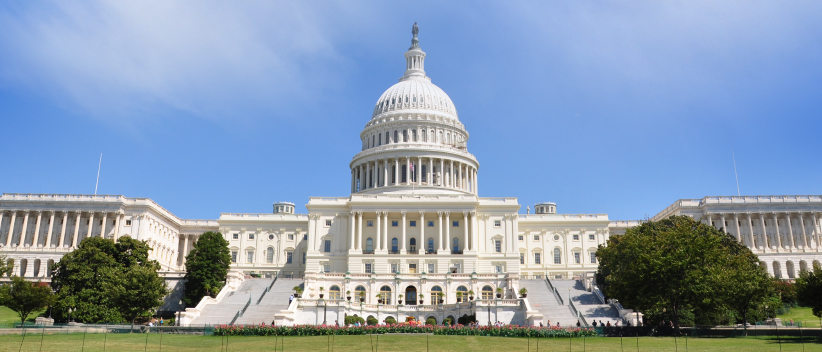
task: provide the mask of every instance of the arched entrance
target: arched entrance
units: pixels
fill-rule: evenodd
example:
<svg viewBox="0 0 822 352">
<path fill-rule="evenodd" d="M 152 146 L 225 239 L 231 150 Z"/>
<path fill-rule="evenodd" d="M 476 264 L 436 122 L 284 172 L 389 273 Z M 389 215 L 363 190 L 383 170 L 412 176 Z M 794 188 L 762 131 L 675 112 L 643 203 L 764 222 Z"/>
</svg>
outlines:
<svg viewBox="0 0 822 352">
<path fill-rule="evenodd" d="M 405 297 L 406 305 L 417 305 L 417 292 L 415 287 L 413 286 L 408 286 L 405 291 Z"/>
</svg>

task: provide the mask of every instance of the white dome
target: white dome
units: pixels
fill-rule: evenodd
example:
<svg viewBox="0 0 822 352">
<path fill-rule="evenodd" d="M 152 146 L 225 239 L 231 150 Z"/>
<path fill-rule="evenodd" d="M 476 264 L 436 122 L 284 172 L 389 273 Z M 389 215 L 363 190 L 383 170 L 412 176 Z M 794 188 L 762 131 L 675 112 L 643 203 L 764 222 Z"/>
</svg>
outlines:
<svg viewBox="0 0 822 352">
<path fill-rule="evenodd" d="M 434 113 L 446 115 L 457 120 L 457 112 L 451 99 L 442 89 L 430 82 L 429 77 L 405 77 L 399 82 L 387 89 L 377 101 L 372 118 L 376 118 L 380 115 L 386 113 Z"/>
</svg>

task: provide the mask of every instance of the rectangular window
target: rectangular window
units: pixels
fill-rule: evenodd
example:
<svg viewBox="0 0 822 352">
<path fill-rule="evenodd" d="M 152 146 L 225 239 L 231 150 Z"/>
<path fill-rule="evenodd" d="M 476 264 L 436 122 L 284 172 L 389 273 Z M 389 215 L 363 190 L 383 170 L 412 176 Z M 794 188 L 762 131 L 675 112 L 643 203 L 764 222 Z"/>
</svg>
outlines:
<svg viewBox="0 0 822 352">
<path fill-rule="evenodd" d="M 254 261 L 254 251 L 247 251 L 247 263 L 253 263 Z"/>
<path fill-rule="evenodd" d="M 324 252 L 329 253 L 331 252 L 331 240 L 324 240 Z"/>
<path fill-rule="evenodd" d="M 519 241 L 523 241 L 524 240 L 524 236 L 522 235 L 518 235 L 518 239 Z"/>
<path fill-rule="evenodd" d="M 495 252 L 497 253 L 501 253 L 501 240 L 495 240 L 494 242 L 495 248 Z"/>
<path fill-rule="evenodd" d="M 286 252 L 286 264 L 292 264 L 293 262 L 293 252 L 289 251 L 290 252 Z"/>
<path fill-rule="evenodd" d="M 539 235 L 534 235 L 533 238 L 534 241 L 539 241 Z"/>
<path fill-rule="evenodd" d="M 593 241 L 595 240 L 595 236 L 596 235 L 592 234 L 590 235 L 589 236 L 589 240 Z"/>
<path fill-rule="evenodd" d="M 369 273 L 368 274 L 372 273 L 372 264 L 370 263 L 365 263 L 365 273 Z"/>
<path fill-rule="evenodd" d="M 125 226 L 131 226 L 131 220 L 126 220 Z M 61 219 L 61 223 L 62 225 L 62 221 Z"/>
<path fill-rule="evenodd" d="M 238 254 L 237 251 L 232 251 L 231 254 L 231 261 L 232 263 L 236 263 L 237 262 L 237 258 Z"/>
<path fill-rule="evenodd" d="M 525 255 L 524 253 L 520 253 L 520 264 L 525 264 Z"/>
<path fill-rule="evenodd" d="M 255 236 L 255 234 L 251 233 L 248 234 L 248 239 L 250 240 L 254 240 Z"/>
<path fill-rule="evenodd" d="M 428 266 L 428 273 L 435 273 L 436 271 L 436 265 L 433 263 L 429 263 Z"/>
<path fill-rule="evenodd" d="M 239 239 L 239 235 L 238 233 L 234 233 L 233 235 L 232 233 L 232 239 L 236 240 Z"/>
<path fill-rule="evenodd" d="M 397 273 L 398 271 L 398 264 L 396 263 L 391 263 L 391 273 Z"/>
<path fill-rule="evenodd" d="M 559 250 L 557 249 L 555 249 L 554 252 L 554 264 L 561 264 L 561 255 Z"/>
<path fill-rule="evenodd" d="M 410 221 L 410 227 L 416 227 L 416 221 Z"/>
<path fill-rule="evenodd" d="M 537 264 L 541 264 L 540 255 L 540 253 L 534 253 L 534 263 Z"/>
<path fill-rule="evenodd" d="M 308 240 L 308 235 L 306 234 L 303 236 L 303 240 Z"/>
<path fill-rule="evenodd" d="M 329 264 L 324 264 L 323 267 L 323 272 L 326 273 L 330 273 L 331 271 L 331 265 Z"/>
<path fill-rule="evenodd" d="M 398 221 L 394 220 L 392 220 L 392 227 L 398 227 Z"/>
<path fill-rule="evenodd" d="M 434 221 L 428 221 L 428 227 L 434 227 Z"/>
<path fill-rule="evenodd" d="M 103 225 L 103 220 L 100 220 L 99 223 L 99 225 Z"/>
<path fill-rule="evenodd" d="M 306 253 L 304 253 L 306 252 L 302 253 L 302 264 L 305 264 L 306 262 Z"/>
<path fill-rule="evenodd" d="M 294 234 L 288 234 L 288 240 L 293 241 L 294 239 Z"/>
<path fill-rule="evenodd" d="M 590 263 L 592 264 L 596 264 L 597 262 L 596 253 L 594 252 L 590 252 Z"/>
<path fill-rule="evenodd" d="M 409 264 L 409 273 L 414 274 L 418 273 L 417 272 L 417 264 Z"/>
<path fill-rule="evenodd" d="M 455 227 L 459 227 L 459 221 L 453 221 L 453 222 L 452 226 Z"/>
<path fill-rule="evenodd" d="M 373 220 L 367 220 L 367 227 L 373 227 L 374 225 Z"/>
<path fill-rule="evenodd" d="M 503 267 L 503 265 L 497 264 L 495 267 L 496 274 L 497 273 L 502 273 L 504 272 Z"/>
<path fill-rule="evenodd" d="M 326 220 L 325 221 L 325 227 L 330 227 L 332 223 L 332 220 L 328 219 Z"/>
<path fill-rule="evenodd" d="M 574 263 L 576 264 L 580 264 L 580 254 L 579 252 L 575 252 L 573 253 L 574 257 Z"/>
<path fill-rule="evenodd" d="M 494 223 L 494 227 L 501 227 L 501 220 L 495 220 Z"/>
</svg>

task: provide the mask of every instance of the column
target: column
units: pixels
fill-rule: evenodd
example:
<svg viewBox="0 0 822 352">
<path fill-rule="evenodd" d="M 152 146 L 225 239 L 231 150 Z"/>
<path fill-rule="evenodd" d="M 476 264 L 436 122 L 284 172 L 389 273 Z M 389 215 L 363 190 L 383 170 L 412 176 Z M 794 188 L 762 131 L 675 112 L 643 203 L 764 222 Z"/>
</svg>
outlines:
<svg viewBox="0 0 822 352">
<path fill-rule="evenodd" d="M 77 243 L 79 235 L 79 230 L 81 218 L 81 212 L 76 212 L 76 217 L 75 228 L 72 240 L 72 247 L 75 248 L 77 247 Z"/>
<path fill-rule="evenodd" d="M 47 232 L 47 239 L 45 244 L 45 248 L 51 248 L 51 244 L 53 231 L 54 224 L 55 212 L 54 211 L 50 211 L 50 215 L 49 226 Z"/>
<path fill-rule="evenodd" d="M 29 216 L 29 211 L 27 210 L 25 211 L 24 212 L 24 222 L 23 220 L 21 235 L 19 241 L 18 247 L 23 247 L 25 243 L 26 234 L 27 228 L 27 224 Z"/>
<path fill-rule="evenodd" d="M 454 183 L 455 179 L 454 166 L 454 161 L 452 160 L 450 160 L 449 171 L 449 186 L 450 188 L 454 188 L 455 187 Z M 450 242 L 449 245 L 450 247 Z"/>
<path fill-rule="evenodd" d="M 720 216 L 721 224 L 721 228 L 723 232 L 727 234 L 727 231 L 725 217 L 724 213 L 721 213 Z"/>
<path fill-rule="evenodd" d="M 427 167 L 427 184 L 430 186 L 434 185 L 432 176 L 433 174 L 433 158 L 429 157 L 429 161 Z"/>
<path fill-rule="evenodd" d="M 511 241 L 510 239 L 511 245 L 511 249 L 512 253 L 518 253 L 517 243 L 518 229 L 518 214 L 511 214 L 512 222 L 512 228 Z M 582 263 L 584 262 L 584 258 L 580 258 L 580 262 Z M 580 252 L 580 256 L 584 256 L 584 252 Z M 580 237 L 581 238 L 585 235 L 581 233 Z M 542 258 L 544 263 L 545 263 L 544 258 Z M 566 239 L 566 243 L 568 243 L 567 238 Z M 570 246 L 567 247 L 570 248 Z M 570 256 L 569 259 L 570 261 Z"/>
<path fill-rule="evenodd" d="M 118 212 L 116 217 L 114 237 L 115 243 L 119 238 L 119 230 L 122 225 L 122 222 L 124 217 L 124 213 L 121 211 L 119 212 Z"/>
<path fill-rule="evenodd" d="M 387 186 L 391 183 L 389 183 L 388 171 L 389 167 L 388 162 L 389 164 L 389 159 L 384 159 L 383 162 L 383 186 Z"/>
<path fill-rule="evenodd" d="M 463 252 L 468 248 L 470 241 L 469 225 L 468 218 L 468 212 L 464 210 L 463 215 L 463 230 L 465 241 L 466 242 L 462 244 Z"/>
<path fill-rule="evenodd" d="M 186 262 L 186 258 L 188 251 L 188 236 L 181 233 L 180 237 L 183 241 L 183 250 L 182 255 L 181 266 L 184 266 Z"/>
<path fill-rule="evenodd" d="M 107 216 L 107 212 L 103 212 L 103 216 L 101 230 L 100 237 L 102 238 L 106 238 L 106 228 Z"/>
<path fill-rule="evenodd" d="M 360 248 L 363 240 L 362 235 L 362 212 L 360 211 L 358 212 L 357 213 L 357 232 L 356 239 L 357 247 Z"/>
<path fill-rule="evenodd" d="M 815 247 L 818 249 L 820 246 L 820 241 L 822 241 L 822 236 L 820 236 L 820 232 L 818 228 L 818 220 L 817 213 L 813 211 L 812 215 L 813 225 L 813 234 L 815 243 Z"/>
<path fill-rule="evenodd" d="M 37 215 L 37 218 L 35 226 L 35 230 L 31 247 L 36 248 L 37 248 L 39 239 L 40 227 L 42 215 L 42 211 L 36 211 Z"/>
<path fill-rule="evenodd" d="M 802 236 L 802 240 L 803 250 L 807 251 L 808 247 L 807 234 L 805 226 L 804 218 L 803 213 L 799 212 L 799 218 L 801 225 L 802 233 L 801 231 Z"/>
<path fill-rule="evenodd" d="M 471 215 L 472 219 L 471 228 L 471 234 L 472 238 L 471 245 L 471 250 L 473 251 L 477 251 L 478 249 L 478 244 L 479 240 L 478 235 L 478 224 L 477 213 L 472 211 Z"/>
<path fill-rule="evenodd" d="M 380 212 L 376 212 L 376 222 L 375 235 L 376 239 L 375 246 L 374 248 L 375 252 L 382 249 L 381 245 L 382 241 L 381 242 L 382 232 L 382 222 L 381 224 L 382 217 L 382 213 Z"/>
<path fill-rule="evenodd" d="M 407 239 L 406 235 L 407 229 L 407 214 L 404 210 L 403 212 L 401 212 L 402 219 L 401 224 L 402 225 L 401 240 L 402 242 L 399 249 L 400 249 L 401 253 L 407 253 L 406 250 L 406 243 Z"/>
<path fill-rule="evenodd" d="M 712 220 L 711 215 L 706 213 L 704 216 L 706 223 L 708 226 L 712 226 Z"/>
<path fill-rule="evenodd" d="M 355 233 L 355 219 L 354 217 L 355 215 L 353 211 L 349 213 L 349 251 L 351 251 L 356 250 Z"/>
<path fill-rule="evenodd" d="M 779 232 L 778 216 L 775 212 L 771 214 L 773 214 L 775 231 L 776 231 L 777 247 L 778 250 L 781 250 L 783 246 L 782 244 L 782 240 L 781 236 Z"/>
<path fill-rule="evenodd" d="M 368 162 L 366 164 L 366 175 L 365 179 L 366 179 L 364 188 L 362 189 L 367 189 L 370 187 L 371 183 L 371 164 L 372 163 Z"/>
<path fill-rule="evenodd" d="M 17 211 L 16 210 L 11 212 L 11 220 L 9 230 L 6 241 L 6 247 L 9 247 L 11 244 L 16 217 L 17 213 Z"/>
<path fill-rule="evenodd" d="M 427 243 L 425 241 L 425 236 L 424 234 L 427 224 L 425 220 L 425 212 L 420 212 L 420 234 L 418 244 L 418 253 L 424 253 L 424 251 L 427 247 Z M 426 179 L 430 182 L 430 178 Z M 430 165 L 429 168 L 430 170 Z"/>
<path fill-rule="evenodd" d="M 399 158 L 395 158 L 394 169 L 394 183 L 392 183 L 396 186 L 401 184 L 401 176 L 399 168 Z"/>
<path fill-rule="evenodd" d="M 446 253 L 450 253 L 452 249 L 451 244 L 450 229 L 451 225 L 450 218 L 450 212 L 445 212 L 445 245 Z"/>
<path fill-rule="evenodd" d="M 2 223 L 4 222 L 5 218 L 5 216 L 6 212 L 1 210 L 0 211 L 0 229 L 2 229 Z"/>
<path fill-rule="evenodd" d="M 786 213 L 786 218 L 788 225 L 788 234 L 790 239 L 790 243 L 791 249 L 796 249 L 795 244 L 794 234 L 792 228 L 791 219 L 791 215 L 790 213 Z"/>
<path fill-rule="evenodd" d="M 94 212 L 89 212 L 88 226 L 86 239 L 92 237 L 92 232 L 94 220 Z"/>
<path fill-rule="evenodd" d="M 734 222 L 736 229 L 736 238 L 738 242 L 742 242 L 740 227 L 739 216 L 738 218 L 738 213 L 734 213 Z"/>
<path fill-rule="evenodd" d="M 750 247 L 753 249 L 759 248 L 756 246 L 756 242 L 754 239 L 754 235 L 752 223 L 752 215 L 749 213 L 747 213 L 747 217 L 749 230 L 749 235 Z"/>
<path fill-rule="evenodd" d="M 478 172 L 476 169 L 474 172 L 474 184 L 475 182 L 474 189 L 474 193 L 478 195 Z"/>
<path fill-rule="evenodd" d="M 351 193 L 354 193 L 355 191 L 355 171 L 352 167 L 351 178 Z"/>
<path fill-rule="evenodd" d="M 383 228 L 383 233 L 379 234 L 382 238 L 383 250 L 386 250 L 388 246 L 388 232 L 389 222 L 388 217 L 389 213 L 387 212 L 382 212 L 383 220 L 382 224 Z"/>
<path fill-rule="evenodd" d="M 438 224 L 439 228 L 438 241 L 438 250 L 441 251 L 443 250 L 443 229 L 442 218 L 443 212 L 438 212 Z"/>
<path fill-rule="evenodd" d="M 418 156 L 417 160 L 417 164 L 415 167 L 417 185 L 422 185 L 422 158 Z"/>
<path fill-rule="evenodd" d="M 406 169 L 406 185 L 411 185 L 412 183 L 411 171 L 410 167 L 411 163 L 410 160 L 411 158 L 410 157 L 406 157 L 405 159 Z"/>
<path fill-rule="evenodd" d="M 762 230 L 762 242 L 765 248 L 770 249 L 771 245 L 770 241 L 768 241 L 767 230 L 766 225 L 764 219 L 764 213 L 759 213 L 760 223 Z"/>
</svg>

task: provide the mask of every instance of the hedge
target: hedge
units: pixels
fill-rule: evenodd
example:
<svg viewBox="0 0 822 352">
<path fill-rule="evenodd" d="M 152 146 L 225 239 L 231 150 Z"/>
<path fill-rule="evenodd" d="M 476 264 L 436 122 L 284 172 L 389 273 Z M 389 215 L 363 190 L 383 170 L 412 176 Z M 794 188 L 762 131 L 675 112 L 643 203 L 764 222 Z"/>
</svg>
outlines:
<svg viewBox="0 0 822 352">
<path fill-rule="evenodd" d="M 335 335 L 358 335 L 396 333 L 432 333 L 436 335 L 460 335 L 514 337 L 571 337 L 596 336 L 597 332 L 591 328 L 573 328 L 539 327 L 526 327 L 509 325 L 498 328 L 485 326 L 475 327 L 459 325 L 449 327 L 430 325 L 415 325 L 402 323 L 376 326 L 346 327 L 341 327 L 325 325 L 308 325 L 286 326 L 262 325 L 238 326 L 220 325 L 215 328 L 214 334 L 220 336 L 312 336 Z"/>
</svg>

